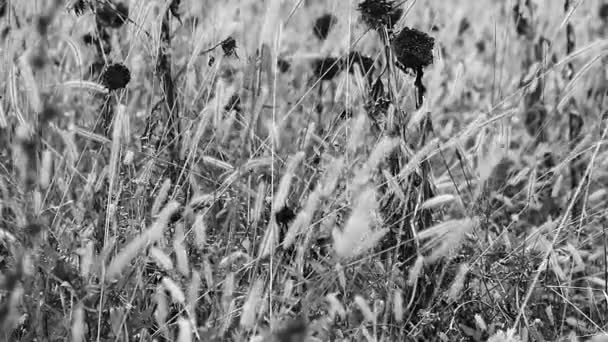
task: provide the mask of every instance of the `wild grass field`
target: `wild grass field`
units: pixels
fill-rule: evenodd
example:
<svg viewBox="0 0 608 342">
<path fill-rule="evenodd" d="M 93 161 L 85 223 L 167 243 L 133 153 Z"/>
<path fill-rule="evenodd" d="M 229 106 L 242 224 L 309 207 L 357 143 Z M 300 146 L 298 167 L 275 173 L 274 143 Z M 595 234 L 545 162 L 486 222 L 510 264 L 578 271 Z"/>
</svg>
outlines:
<svg viewBox="0 0 608 342">
<path fill-rule="evenodd" d="M 608 3 L 602 0 L 217 0 L 0 0 L 0 341 L 277 341 L 606 341 L 608 326 L 608 148 L 608 71 Z"/>
</svg>

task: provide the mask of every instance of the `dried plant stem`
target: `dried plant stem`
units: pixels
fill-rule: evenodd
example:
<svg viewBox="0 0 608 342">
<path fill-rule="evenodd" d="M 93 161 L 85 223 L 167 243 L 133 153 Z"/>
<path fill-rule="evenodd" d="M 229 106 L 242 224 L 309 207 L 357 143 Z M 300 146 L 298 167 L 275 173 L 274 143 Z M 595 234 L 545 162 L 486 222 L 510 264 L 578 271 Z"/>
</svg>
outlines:
<svg viewBox="0 0 608 342">
<path fill-rule="evenodd" d="M 576 144 L 576 140 L 581 130 L 577 126 L 577 122 L 575 114 L 568 114 L 569 119 L 568 123 L 569 129 L 569 141 L 572 148 Z M 569 55 L 574 52 L 575 46 L 575 35 L 573 25 L 569 19 L 566 25 L 566 53 Z M 571 187 L 573 191 L 577 188 L 580 182 L 580 174 L 579 169 L 577 166 L 578 158 L 574 158 L 570 163 Z M 580 199 L 576 198 L 574 200 L 575 204 L 572 210 L 572 217 L 575 219 L 579 217 L 581 213 L 581 203 Z M 566 64 L 566 77 L 568 81 L 572 81 L 574 74 L 574 67 L 571 61 Z M 567 17 L 572 8 L 572 0 L 564 0 L 564 11 Z"/>
<path fill-rule="evenodd" d="M 160 80 L 165 102 L 164 111 L 164 117 L 167 121 L 167 128 L 166 141 L 168 144 L 168 149 L 173 159 L 179 157 L 179 139 L 180 135 L 179 120 L 179 110 L 177 100 L 175 94 L 175 87 L 171 73 L 171 37 L 170 24 L 172 15 L 170 9 L 167 9 L 163 17 L 161 25 L 160 43 L 157 64 L 157 70 Z"/>
</svg>

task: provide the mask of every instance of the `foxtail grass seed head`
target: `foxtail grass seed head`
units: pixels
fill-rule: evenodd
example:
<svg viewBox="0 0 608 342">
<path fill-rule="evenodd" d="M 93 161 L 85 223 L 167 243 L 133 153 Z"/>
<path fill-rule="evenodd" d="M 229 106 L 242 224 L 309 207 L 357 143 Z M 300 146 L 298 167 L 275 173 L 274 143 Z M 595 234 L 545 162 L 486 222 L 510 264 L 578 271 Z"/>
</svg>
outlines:
<svg viewBox="0 0 608 342">
<path fill-rule="evenodd" d="M 361 15 L 361 17 L 368 27 L 372 29 L 381 29 L 386 28 L 389 32 L 392 30 L 403 14 L 403 10 L 397 7 L 396 1 L 388 0 L 365 0 L 358 4 L 358 9 Z"/>
<path fill-rule="evenodd" d="M 168 277 L 163 277 L 162 281 L 161 282 L 163 286 L 169 293 L 173 301 L 180 304 L 184 304 L 185 302 L 185 295 L 180 287 L 175 281 Z"/>
<path fill-rule="evenodd" d="M 131 75 L 129 69 L 125 65 L 118 63 L 110 65 L 102 72 L 101 79 L 103 85 L 110 91 L 121 89 L 126 87 L 126 85 L 131 81 Z"/>
<path fill-rule="evenodd" d="M 98 25 L 103 28 L 111 28 L 115 29 L 120 28 L 127 20 L 129 15 L 129 11 L 128 6 L 121 2 L 113 5 L 110 1 L 106 2 L 99 2 L 99 6 L 96 10 L 96 20 Z"/>
<path fill-rule="evenodd" d="M 256 316 L 258 312 L 258 308 L 264 291 L 264 282 L 262 278 L 257 278 L 254 283 L 243 306 L 240 322 L 241 327 L 248 328 L 252 328 L 255 326 Z"/>
<path fill-rule="evenodd" d="M 465 263 L 461 264 L 457 273 L 448 291 L 447 296 L 449 300 L 453 302 L 457 300 L 461 295 L 465 284 L 465 280 L 467 275 L 469 271 L 469 265 Z"/>
<path fill-rule="evenodd" d="M 433 63 L 433 58 L 434 38 L 425 33 L 418 30 L 405 27 L 396 36 L 391 43 L 397 60 L 397 66 L 404 70 L 410 69 L 416 71 L 423 69 Z"/>
<path fill-rule="evenodd" d="M 338 18 L 332 14 L 326 13 L 315 20 L 313 28 L 313 33 L 319 40 L 323 41 L 328 37 L 329 33 L 333 27 L 337 24 Z"/>
</svg>

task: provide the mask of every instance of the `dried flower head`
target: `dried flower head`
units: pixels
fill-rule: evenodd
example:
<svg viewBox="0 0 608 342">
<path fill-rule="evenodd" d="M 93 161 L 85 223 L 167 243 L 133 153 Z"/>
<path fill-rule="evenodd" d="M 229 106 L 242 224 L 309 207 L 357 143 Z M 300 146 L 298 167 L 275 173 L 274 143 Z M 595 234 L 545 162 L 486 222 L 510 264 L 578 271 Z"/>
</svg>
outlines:
<svg viewBox="0 0 608 342">
<path fill-rule="evenodd" d="M 540 134 L 546 122 L 547 114 L 547 109 L 541 104 L 536 104 L 527 110 L 525 114 L 525 118 L 524 123 L 526 130 L 530 136 L 534 137 Z"/>
<path fill-rule="evenodd" d="M 91 33 L 87 33 L 83 35 L 82 38 L 83 43 L 87 45 L 91 45 L 95 43 L 96 41 L 96 40 Z"/>
<path fill-rule="evenodd" d="M 395 1 L 389 0 L 365 0 L 358 5 L 358 9 L 361 14 L 363 20 L 371 29 L 380 29 L 386 27 L 387 31 L 392 31 L 393 27 L 399 20 L 403 14 L 403 10 L 401 8 L 397 8 Z"/>
<path fill-rule="evenodd" d="M 274 341 L 287 341 L 294 342 L 305 341 L 308 329 L 307 324 L 304 318 L 299 316 L 287 322 L 279 329 L 273 333 Z"/>
<path fill-rule="evenodd" d="M 224 110 L 229 111 L 233 110 L 238 113 L 242 113 L 241 101 L 240 97 L 238 93 L 234 93 L 230 98 L 224 108 Z"/>
<path fill-rule="evenodd" d="M 608 21 L 608 3 L 604 3 L 600 5 L 598 12 L 598 16 L 604 21 Z"/>
<path fill-rule="evenodd" d="M 342 70 L 342 64 L 340 60 L 336 58 L 332 57 L 322 58 L 316 59 L 313 63 L 314 73 L 316 77 L 322 80 L 330 80 L 337 76 L 337 74 Z"/>
<path fill-rule="evenodd" d="M 43 36 L 47 35 L 48 32 L 48 28 L 51 23 L 51 17 L 46 15 L 42 15 L 38 17 L 36 24 L 37 30 L 40 35 Z"/>
<path fill-rule="evenodd" d="M 363 74 L 367 75 L 373 72 L 374 66 L 374 59 L 370 57 L 362 55 L 362 54 L 356 51 L 351 51 L 346 59 L 346 65 L 348 65 L 348 71 L 353 74 L 354 70 L 354 65 L 358 64 Z"/>
<path fill-rule="evenodd" d="M 120 27 L 127 21 L 129 13 L 128 7 L 123 3 L 119 3 L 115 5 L 111 5 L 110 3 L 105 3 L 96 9 L 96 20 L 99 26 L 103 27 L 116 28 Z"/>
<path fill-rule="evenodd" d="M 275 213 L 275 218 L 277 223 L 282 227 L 286 227 L 294 220 L 296 216 L 293 210 L 286 205 L 285 204 L 280 210 Z"/>
<path fill-rule="evenodd" d="M 277 61 L 277 65 L 281 73 L 285 73 L 289 71 L 291 66 L 291 64 L 288 60 L 281 58 L 280 57 Z"/>
<path fill-rule="evenodd" d="M 127 85 L 131 78 L 129 69 L 124 65 L 119 63 L 115 63 L 107 67 L 104 71 L 101 76 L 102 84 L 110 90 L 115 90 L 123 88 Z"/>
<path fill-rule="evenodd" d="M 179 12 L 179 7 L 181 3 L 181 0 L 172 0 L 172 1 L 169 8 L 172 15 L 176 18 L 181 22 L 181 20 Z"/>
<path fill-rule="evenodd" d="M 463 17 L 460 22 L 459 25 L 458 33 L 459 37 L 461 35 L 470 28 L 470 22 L 467 17 Z"/>
<path fill-rule="evenodd" d="M 42 110 L 39 114 L 39 118 L 42 124 L 43 123 L 47 123 L 53 120 L 61 115 L 59 110 L 56 106 L 52 105 L 54 104 L 46 103 Z"/>
<path fill-rule="evenodd" d="M 392 45 L 397 61 L 397 66 L 404 70 L 409 69 L 417 71 L 433 63 L 433 58 L 434 38 L 418 30 L 406 27 L 400 31 L 392 41 Z"/>
<path fill-rule="evenodd" d="M 230 36 L 221 42 L 221 46 L 225 56 L 237 56 L 235 51 L 237 47 L 236 42 L 236 40 L 232 37 Z"/>
<path fill-rule="evenodd" d="M 85 0 L 77 0 L 72 3 L 71 8 L 76 16 L 80 16 L 83 15 L 86 9 L 87 4 Z"/>
<path fill-rule="evenodd" d="M 325 40 L 333 27 L 334 27 L 338 20 L 333 14 L 328 13 L 316 18 L 313 29 L 313 33 L 317 38 L 321 40 Z"/>
</svg>

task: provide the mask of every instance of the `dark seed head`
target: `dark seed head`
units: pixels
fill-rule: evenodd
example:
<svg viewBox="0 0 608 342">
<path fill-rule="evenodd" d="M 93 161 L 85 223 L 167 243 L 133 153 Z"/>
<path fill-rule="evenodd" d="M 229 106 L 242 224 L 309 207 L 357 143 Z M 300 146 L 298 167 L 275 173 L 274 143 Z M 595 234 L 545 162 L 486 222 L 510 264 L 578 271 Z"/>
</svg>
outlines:
<svg viewBox="0 0 608 342">
<path fill-rule="evenodd" d="M 600 5 L 598 12 L 599 17 L 603 20 L 606 21 L 608 21 L 608 3 L 602 3 L 604 4 Z"/>
<path fill-rule="evenodd" d="M 367 75 L 373 72 L 374 66 L 374 61 L 371 57 L 365 56 L 360 53 L 356 51 L 349 52 L 349 54 L 346 62 L 348 66 L 348 71 L 353 74 L 354 70 L 354 65 L 358 64 L 363 74 Z"/>
<path fill-rule="evenodd" d="M 45 15 L 42 15 L 38 17 L 36 27 L 38 32 L 41 36 L 45 36 L 47 34 L 48 30 L 48 26 L 49 26 L 51 22 L 51 18 L 50 17 Z"/>
<path fill-rule="evenodd" d="M 44 227 L 41 223 L 35 222 L 31 222 L 33 223 L 29 223 L 23 228 L 23 232 L 30 237 L 33 238 L 37 237 L 40 233 L 44 231 Z"/>
<path fill-rule="evenodd" d="M 433 63 L 433 56 L 434 38 L 423 32 L 406 27 L 399 32 L 392 42 L 393 47 L 397 61 L 397 66 L 404 70 L 409 69 L 417 71 Z"/>
<path fill-rule="evenodd" d="M 111 91 L 123 88 L 125 88 L 131 79 L 130 72 L 128 68 L 122 64 L 118 63 L 109 66 L 105 69 L 101 76 L 101 80 L 103 85 Z"/>
<path fill-rule="evenodd" d="M 5 16 L 6 12 L 7 4 L 7 0 L 0 0 L 0 18 Z"/>
<path fill-rule="evenodd" d="M 82 40 L 86 45 L 90 45 L 94 43 L 95 43 L 95 39 L 91 33 L 87 33 L 82 36 Z"/>
<path fill-rule="evenodd" d="M 73 10 L 75 15 L 79 16 L 83 15 L 86 9 L 86 2 L 83 0 L 78 0 L 74 2 L 72 6 L 72 10 Z"/>
<path fill-rule="evenodd" d="M 395 1 L 389 0 L 364 0 L 363 2 L 359 3 L 358 8 L 364 22 L 372 29 L 379 29 L 386 27 L 388 31 L 392 31 L 393 27 L 403 14 L 403 10 L 401 8 L 397 8 Z"/>
<path fill-rule="evenodd" d="M 242 113 L 241 101 L 240 97 L 238 93 L 234 93 L 230 98 L 228 102 L 225 106 L 224 109 L 227 111 L 235 110 L 238 113 Z"/>
<path fill-rule="evenodd" d="M 287 322 L 283 327 L 274 333 L 274 337 L 276 341 L 286 342 L 290 342 L 305 341 L 307 332 L 308 329 L 307 324 L 304 318 L 300 316 Z"/>
<path fill-rule="evenodd" d="M 208 66 L 210 66 L 210 67 L 214 65 L 215 61 L 215 57 L 211 56 L 210 55 L 208 62 Z"/>
<path fill-rule="evenodd" d="M 527 132 L 530 136 L 534 137 L 538 135 L 542 130 L 546 120 L 547 114 L 547 109 L 541 104 L 536 104 L 527 110 L 525 116 L 524 124 Z"/>
<path fill-rule="evenodd" d="M 128 8 L 124 3 L 119 3 L 113 6 L 108 3 L 106 3 L 97 8 L 96 15 L 96 20 L 99 26 L 103 27 L 116 28 L 120 27 L 127 21 L 129 13 Z"/>
<path fill-rule="evenodd" d="M 169 8 L 171 12 L 172 15 L 179 20 L 181 20 L 179 12 L 179 7 L 181 3 L 181 0 L 172 0 L 172 1 Z"/>
<path fill-rule="evenodd" d="M 328 13 L 323 15 L 316 19 L 314 25 L 313 29 L 313 33 L 317 38 L 321 40 L 325 40 L 331 30 L 336 24 L 338 19 L 333 15 Z"/>
<path fill-rule="evenodd" d="M 57 107 L 51 104 L 46 103 L 39 115 L 39 120 L 42 121 L 40 122 L 45 124 L 51 121 L 60 116 L 60 112 Z"/>
<path fill-rule="evenodd" d="M 484 53 L 486 49 L 486 45 L 484 40 L 478 40 L 475 45 L 479 53 Z"/>
<path fill-rule="evenodd" d="M 236 56 L 236 52 L 235 51 L 237 47 L 236 42 L 236 40 L 232 37 L 230 36 L 221 42 L 221 46 L 225 56 Z"/>
<path fill-rule="evenodd" d="M 458 32 L 459 37 L 461 35 L 470 28 L 470 24 L 469 20 L 465 17 L 460 21 Z"/>
<path fill-rule="evenodd" d="M 293 210 L 291 209 L 286 205 L 285 206 L 281 208 L 278 212 L 275 213 L 275 217 L 276 221 L 280 226 L 287 227 L 288 224 L 294 220 L 296 216 Z"/>
<path fill-rule="evenodd" d="M 29 57 L 30 64 L 33 68 L 38 70 L 42 69 L 45 65 L 47 61 L 47 52 L 45 48 L 41 46 Z"/>
<path fill-rule="evenodd" d="M 316 59 L 313 63 L 314 73 L 316 77 L 322 80 L 330 80 L 337 76 L 337 75 L 341 70 L 341 63 L 339 59 L 331 57 L 322 58 Z"/>
<path fill-rule="evenodd" d="M 279 58 L 277 62 L 277 65 L 281 73 L 284 73 L 288 72 L 291 66 L 291 63 L 285 59 Z"/>
</svg>

